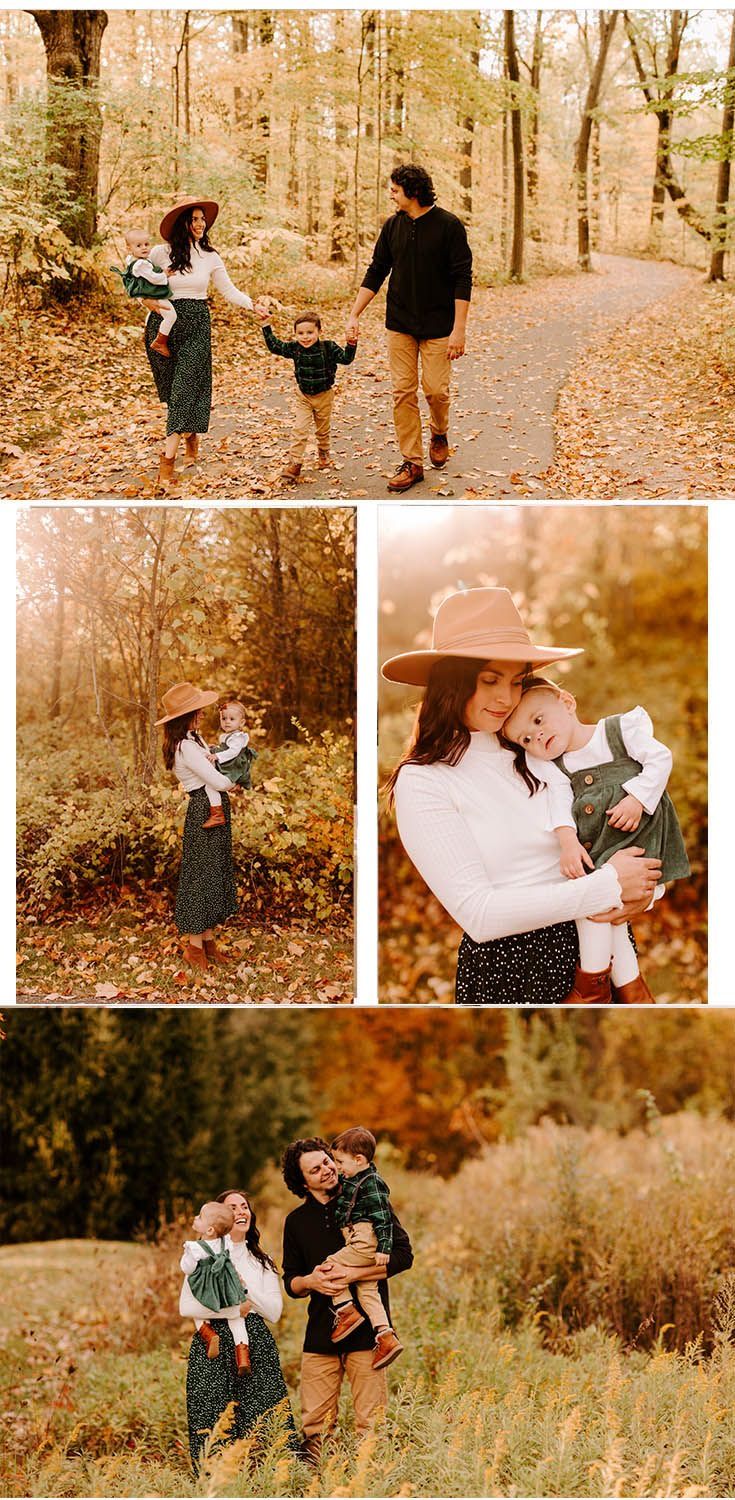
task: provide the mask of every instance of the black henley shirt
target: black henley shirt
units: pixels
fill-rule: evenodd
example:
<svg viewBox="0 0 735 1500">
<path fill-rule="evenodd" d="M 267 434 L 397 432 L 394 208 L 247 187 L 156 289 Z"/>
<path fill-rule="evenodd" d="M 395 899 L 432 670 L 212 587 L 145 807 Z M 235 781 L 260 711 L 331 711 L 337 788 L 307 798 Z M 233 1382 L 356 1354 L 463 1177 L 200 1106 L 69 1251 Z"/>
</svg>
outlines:
<svg viewBox="0 0 735 1500">
<path fill-rule="evenodd" d="M 284 1221 L 283 1268 L 285 1290 L 290 1297 L 296 1296 L 291 1289 L 294 1276 L 306 1277 L 331 1254 L 344 1247 L 344 1238 L 335 1221 L 335 1199 L 322 1205 L 310 1193 L 301 1205 L 292 1211 Z M 342 1354 L 374 1348 L 374 1333 L 368 1320 L 337 1346 L 330 1339 L 333 1324 L 331 1299 L 323 1294 L 314 1291 L 309 1297 L 308 1316 L 303 1348 L 305 1353 L 328 1354 Z M 391 1209 L 393 1224 L 393 1246 L 387 1268 L 388 1277 L 410 1269 L 414 1259 L 409 1237 Z M 390 1314 L 387 1280 L 380 1280 L 377 1284 L 389 1320 Z"/>
<path fill-rule="evenodd" d="M 413 219 L 401 209 L 384 223 L 375 246 L 372 259 L 361 285 L 376 294 L 389 272 L 386 308 L 386 326 L 389 330 L 409 334 L 418 339 L 445 337 L 451 333 L 455 319 L 455 300 L 470 301 L 472 285 L 472 256 L 463 222 L 452 213 L 435 205 L 427 212 Z"/>
</svg>

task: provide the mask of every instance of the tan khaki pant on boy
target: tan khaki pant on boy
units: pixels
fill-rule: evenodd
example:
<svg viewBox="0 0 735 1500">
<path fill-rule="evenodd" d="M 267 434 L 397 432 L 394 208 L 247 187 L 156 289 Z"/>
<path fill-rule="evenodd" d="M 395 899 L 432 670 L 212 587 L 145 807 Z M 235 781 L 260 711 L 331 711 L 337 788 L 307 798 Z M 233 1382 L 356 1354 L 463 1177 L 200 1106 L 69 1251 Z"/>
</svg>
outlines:
<svg viewBox="0 0 735 1500">
<path fill-rule="evenodd" d="M 330 435 L 331 417 L 334 398 L 334 388 L 315 394 L 306 394 L 297 387 L 294 430 L 288 456 L 290 462 L 302 463 L 310 433 L 315 429 L 318 449 L 328 452 L 330 448 Z"/>
<path fill-rule="evenodd" d="M 388 355 L 393 394 L 393 411 L 395 431 L 403 458 L 419 465 L 423 465 L 423 445 L 418 396 L 419 376 L 419 358 L 421 365 L 421 386 L 428 402 L 431 432 L 441 434 L 447 433 L 449 421 L 451 363 L 448 356 L 448 337 L 419 340 L 410 335 L 388 330 Z"/>
<path fill-rule="evenodd" d="M 350 1384 L 354 1408 L 356 1429 L 359 1434 L 368 1433 L 380 1411 L 385 1410 L 387 1403 L 387 1385 L 385 1371 L 372 1369 L 373 1350 L 362 1350 L 344 1354 L 324 1355 L 306 1352 L 302 1356 L 300 1397 L 303 1429 L 306 1438 L 326 1433 L 335 1425 L 341 1388 L 345 1372 Z"/>
<path fill-rule="evenodd" d="M 342 1231 L 346 1242 L 344 1248 L 329 1255 L 329 1260 L 349 1267 L 362 1267 L 374 1265 L 377 1243 L 374 1228 L 369 1221 L 359 1221 L 345 1225 Z M 376 1282 L 354 1282 L 353 1288 L 361 1308 L 365 1313 L 373 1327 L 387 1327 L 389 1322 Z"/>
</svg>

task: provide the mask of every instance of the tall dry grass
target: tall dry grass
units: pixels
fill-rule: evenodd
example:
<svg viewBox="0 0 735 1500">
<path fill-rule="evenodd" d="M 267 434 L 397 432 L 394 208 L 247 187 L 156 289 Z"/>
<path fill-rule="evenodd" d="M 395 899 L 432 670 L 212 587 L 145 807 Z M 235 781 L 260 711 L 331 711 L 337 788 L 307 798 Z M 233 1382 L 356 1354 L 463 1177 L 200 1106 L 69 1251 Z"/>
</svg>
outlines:
<svg viewBox="0 0 735 1500">
<path fill-rule="evenodd" d="M 389 1167 L 394 1200 L 416 1243 L 416 1268 L 393 1284 L 394 1314 L 407 1351 L 390 1372 L 391 1405 L 380 1431 L 357 1448 L 347 1402 L 318 1475 L 293 1464 L 275 1427 L 213 1455 L 208 1474 L 198 1485 L 190 1478 L 185 1449 L 184 1375 L 189 1329 L 172 1316 L 156 1324 L 151 1306 L 177 1285 L 170 1248 L 98 1247 L 96 1309 L 125 1281 L 130 1288 L 130 1316 L 86 1350 L 81 1336 L 56 1372 L 15 1324 L 4 1347 L 4 1360 L 16 1358 L 14 1408 L 0 1462 L 0 1492 L 7 1495 L 445 1496 L 726 1496 L 735 1490 L 735 1281 L 732 1276 L 734 1126 L 685 1115 L 660 1121 L 651 1107 L 648 1128 L 625 1137 L 544 1123 L 512 1143 L 491 1148 L 448 1183 Z M 276 1333 L 288 1382 L 296 1390 L 304 1307 L 290 1303 Z M 276 1186 L 262 1216 L 271 1249 L 286 1200 Z M 59 1325 L 83 1329 L 65 1293 Z M 36 1263 L 33 1277 L 42 1294 L 42 1272 Z"/>
</svg>

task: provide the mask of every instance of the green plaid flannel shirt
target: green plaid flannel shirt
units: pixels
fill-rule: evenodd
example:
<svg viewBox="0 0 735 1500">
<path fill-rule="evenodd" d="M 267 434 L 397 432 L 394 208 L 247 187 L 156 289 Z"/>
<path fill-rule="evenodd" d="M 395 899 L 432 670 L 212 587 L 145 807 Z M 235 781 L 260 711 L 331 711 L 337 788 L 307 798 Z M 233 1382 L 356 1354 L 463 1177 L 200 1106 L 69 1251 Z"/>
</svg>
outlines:
<svg viewBox="0 0 735 1500">
<path fill-rule="evenodd" d="M 285 358 L 293 359 L 296 382 L 305 395 L 324 393 L 334 385 L 337 364 L 348 365 L 355 359 L 356 345 L 348 344 L 344 349 L 332 340 L 319 340 L 309 348 L 305 348 L 295 340 L 285 342 L 276 337 L 267 323 L 262 329 L 266 344 L 270 351 Z"/>
<path fill-rule="evenodd" d="M 335 1223 L 341 1228 L 350 1223 L 369 1220 L 375 1230 L 378 1252 L 391 1253 L 393 1237 L 393 1228 L 389 1198 L 389 1187 L 379 1175 L 372 1162 L 368 1167 L 351 1178 L 340 1177 L 340 1192 L 335 1201 Z"/>
</svg>

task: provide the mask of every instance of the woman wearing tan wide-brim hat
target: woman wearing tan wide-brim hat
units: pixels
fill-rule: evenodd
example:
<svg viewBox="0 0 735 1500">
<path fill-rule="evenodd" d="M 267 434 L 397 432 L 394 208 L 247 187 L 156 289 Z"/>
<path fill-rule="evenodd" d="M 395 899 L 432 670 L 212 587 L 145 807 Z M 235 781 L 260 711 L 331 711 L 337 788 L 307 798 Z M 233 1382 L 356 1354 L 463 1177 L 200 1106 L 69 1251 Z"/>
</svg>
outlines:
<svg viewBox="0 0 735 1500">
<path fill-rule="evenodd" d="M 182 855 L 175 909 L 175 919 L 179 932 L 189 938 L 185 956 L 194 969 L 204 971 L 212 964 L 226 963 L 226 957 L 215 943 L 214 928 L 235 913 L 237 906 L 228 793 L 235 789 L 233 782 L 219 771 L 209 758 L 208 746 L 198 733 L 203 711 L 215 703 L 220 695 L 216 691 L 203 690 L 188 682 L 181 682 L 168 689 L 162 696 L 163 715 L 156 723 L 163 728 L 163 759 L 167 769 L 173 772 L 190 797 L 184 827 Z M 221 804 L 218 808 L 211 805 L 210 797 Z"/>
<path fill-rule="evenodd" d="M 456 1002 L 467 1004 L 562 1004 L 572 992 L 578 955 L 576 917 L 606 915 L 609 920 L 623 920 L 647 909 L 660 864 L 627 850 L 582 880 L 566 880 L 560 877 L 557 840 L 547 822 L 547 798 L 536 791 L 527 772 L 517 768 L 515 752 L 502 738 L 503 723 L 520 700 L 524 678 L 532 671 L 579 655 L 584 648 L 534 643 L 508 589 L 480 588 L 457 592 L 443 601 L 435 616 L 431 649 L 409 650 L 387 660 L 381 671 L 389 681 L 425 688 L 411 744 L 388 780 L 402 843 L 426 884 L 464 932 L 457 961 Z"/>
<path fill-rule="evenodd" d="M 159 224 L 162 243 L 152 248 L 149 258 L 169 275 L 169 295 L 175 306 L 177 317 L 169 336 L 169 357 L 153 348 L 161 320 L 155 312 L 150 312 L 145 329 L 146 350 L 160 400 L 168 407 L 165 446 L 160 461 L 157 489 L 162 493 L 169 493 L 174 479 L 175 462 L 180 436 L 184 438 L 184 467 L 194 466 L 199 457 L 199 435 L 208 431 L 211 411 L 212 383 L 211 323 L 207 298 L 210 281 L 229 303 L 253 312 L 252 299 L 233 285 L 220 255 L 209 242 L 208 234 L 218 214 L 219 205 L 211 198 L 183 195 L 167 208 Z"/>
</svg>

